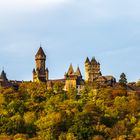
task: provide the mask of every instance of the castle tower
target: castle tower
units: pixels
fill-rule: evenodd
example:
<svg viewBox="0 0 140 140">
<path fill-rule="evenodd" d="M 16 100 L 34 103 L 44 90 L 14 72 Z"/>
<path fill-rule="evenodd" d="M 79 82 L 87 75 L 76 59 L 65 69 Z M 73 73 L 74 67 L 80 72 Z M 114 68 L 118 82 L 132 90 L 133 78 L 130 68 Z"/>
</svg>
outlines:
<svg viewBox="0 0 140 140">
<path fill-rule="evenodd" d="M 89 77 L 90 79 L 90 68 L 91 64 L 89 58 L 87 56 L 85 63 L 85 81 L 90 81 Z"/>
<path fill-rule="evenodd" d="M 92 82 L 97 78 L 102 75 L 100 69 L 100 63 L 96 61 L 95 57 L 93 57 L 91 61 L 90 61 L 88 57 L 87 58 L 85 62 L 85 69 L 86 77 L 86 81 Z"/>
<path fill-rule="evenodd" d="M 8 86 L 8 80 L 5 72 L 4 71 L 3 69 L 0 75 L 0 87 L 7 86 Z"/>
<path fill-rule="evenodd" d="M 46 57 L 46 56 L 42 48 L 43 47 L 40 47 L 36 55 L 35 56 L 36 65 L 36 69 L 33 69 L 33 82 L 41 82 L 39 81 L 44 82 L 46 82 L 49 78 L 48 74 L 49 75 L 48 67 L 47 69 L 45 65 Z"/>
<path fill-rule="evenodd" d="M 3 69 L 0 76 L 0 80 L 4 82 L 7 81 L 8 81 L 6 74 Z"/>
<path fill-rule="evenodd" d="M 79 85 L 83 85 L 84 82 L 82 78 L 81 72 L 79 66 L 76 71 L 76 73 L 74 70 L 72 64 L 71 64 L 69 68 L 67 73 L 65 73 L 65 89 L 68 90 L 73 87 L 74 88 L 76 89 L 81 86 Z"/>
</svg>

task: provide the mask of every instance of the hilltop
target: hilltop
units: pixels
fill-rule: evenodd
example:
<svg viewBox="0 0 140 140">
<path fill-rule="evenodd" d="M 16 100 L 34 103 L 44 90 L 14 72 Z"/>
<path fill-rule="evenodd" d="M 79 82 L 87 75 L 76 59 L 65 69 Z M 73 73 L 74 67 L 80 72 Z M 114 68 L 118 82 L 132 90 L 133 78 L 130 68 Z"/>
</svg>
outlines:
<svg viewBox="0 0 140 140">
<path fill-rule="evenodd" d="M 20 140 L 18 139 L 26 140 L 30 139 L 35 140 L 69 140 L 67 139 L 76 140 L 88 140 L 119 139 L 129 139 L 140 138 L 139 132 L 140 122 L 140 101 L 139 94 L 128 94 L 127 91 L 126 86 L 121 84 L 115 88 L 110 86 L 103 86 L 99 88 L 95 83 L 86 84 L 82 91 L 77 96 L 77 91 L 73 88 L 69 89 L 69 91 L 63 91 L 64 85 L 60 83 L 55 84 L 52 88 L 48 89 L 45 83 L 29 83 L 21 83 L 17 92 L 12 88 L 0 88 L 0 135 L 1 133 L 0 139 L 3 140 Z"/>
</svg>

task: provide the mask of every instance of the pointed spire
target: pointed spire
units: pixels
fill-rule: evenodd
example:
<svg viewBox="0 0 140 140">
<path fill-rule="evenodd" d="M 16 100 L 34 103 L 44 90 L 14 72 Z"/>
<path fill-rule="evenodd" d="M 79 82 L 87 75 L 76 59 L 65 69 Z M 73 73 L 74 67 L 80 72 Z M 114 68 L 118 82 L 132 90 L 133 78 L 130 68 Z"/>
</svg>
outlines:
<svg viewBox="0 0 140 140">
<path fill-rule="evenodd" d="M 46 70 L 47 73 L 49 71 L 47 67 Z"/>
<path fill-rule="evenodd" d="M 5 72 L 4 71 L 3 69 L 0 76 L 1 80 L 2 78 L 5 82 L 6 81 L 8 80 Z"/>
<path fill-rule="evenodd" d="M 95 61 L 96 60 L 94 56 L 93 56 L 91 61 Z"/>
<path fill-rule="evenodd" d="M 65 71 L 64 78 L 67 78 L 68 75 Z"/>
<path fill-rule="evenodd" d="M 42 49 L 42 45 L 40 41 L 40 46 Z"/>
<path fill-rule="evenodd" d="M 76 72 L 76 75 L 79 77 L 83 76 L 82 75 L 79 67 L 78 65 Z"/>
<path fill-rule="evenodd" d="M 64 76 L 66 76 L 68 74 L 65 72 Z"/>
<path fill-rule="evenodd" d="M 38 56 L 46 57 L 46 56 L 41 46 L 41 45 L 40 43 L 40 47 L 38 51 L 35 56 L 37 57 Z"/>
<path fill-rule="evenodd" d="M 87 56 L 85 63 L 89 63 L 90 61 L 88 57 Z"/>
<path fill-rule="evenodd" d="M 71 63 L 68 71 L 68 75 L 70 75 L 74 74 L 74 70 L 72 65 Z"/>
<path fill-rule="evenodd" d="M 97 62 L 95 58 L 96 57 L 92 57 L 91 63 L 97 63 Z"/>
<path fill-rule="evenodd" d="M 33 69 L 33 73 L 36 73 L 35 69 Z"/>
</svg>

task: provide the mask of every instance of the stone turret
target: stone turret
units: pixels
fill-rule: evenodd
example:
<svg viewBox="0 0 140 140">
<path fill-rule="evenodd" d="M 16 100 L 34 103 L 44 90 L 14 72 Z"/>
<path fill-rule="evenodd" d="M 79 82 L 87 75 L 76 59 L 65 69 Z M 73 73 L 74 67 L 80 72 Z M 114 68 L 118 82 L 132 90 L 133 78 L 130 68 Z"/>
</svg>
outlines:
<svg viewBox="0 0 140 140">
<path fill-rule="evenodd" d="M 9 84 L 6 74 L 4 71 L 3 69 L 0 75 L 0 87 L 7 87 Z"/>
<path fill-rule="evenodd" d="M 48 67 L 47 69 L 45 65 L 46 57 L 46 56 L 41 46 L 40 47 L 38 51 L 35 56 L 36 65 L 36 69 L 33 69 L 33 81 L 36 82 L 46 82 L 48 80 L 49 74 Z"/>
<path fill-rule="evenodd" d="M 49 71 L 47 67 L 45 73 L 46 71 L 46 80 L 49 80 Z"/>
<path fill-rule="evenodd" d="M 86 81 L 89 81 L 90 77 L 89 79 L 90 74 L 89 74 L 91 63 L 88 57 L 87 56 L 85 63 L 85 77 Z"/>
<path fill-rule="evenodd" d="M 68 90 L 73 87 L 74 88 L 76 89 L 80 87 L 81 88 L 84 83 L 83 78 L 82 80 L 82 76 L 79 66 L 76 71 L 76 73 L 74 70 L 72 65 L 71 63 L 67 73 L 65 73 L 65 89 Z"/>
<path fill-rule="evenodd" d="M 87 56 L 85 63 L 89 64 L 90 62 L 89 58 Z"/>
<path fill-rule="evenodd" d="M 97 78 L 100 76 L 101 76 L 100 65 L 100 63 L 96 61 L 95 57 L 94 56 L 91 60 L 91 62 L 87 56 L 87 58 L 85 62 L 85 72 L 86 76 L 85 74 L 86 79 L 84 79 L 88 82 L 92 82 Z"/>
<path fill-rule="evenodd" d="M 4 81 L 2 82 L 8 81 L 6 74 L 3 69 L 0 76 L 0 81 Z"/>
</svg>

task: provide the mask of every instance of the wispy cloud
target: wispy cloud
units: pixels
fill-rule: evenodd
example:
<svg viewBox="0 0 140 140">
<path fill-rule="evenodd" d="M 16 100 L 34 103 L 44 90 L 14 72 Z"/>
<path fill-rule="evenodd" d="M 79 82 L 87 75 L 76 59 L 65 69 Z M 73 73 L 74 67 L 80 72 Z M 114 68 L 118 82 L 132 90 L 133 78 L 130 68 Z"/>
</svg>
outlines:
<svg viewBox="0 0 140 140">
<path fill-rule="evenodd" d="M 3 0 L 5 1 L 1 1 L 0 4 L 0 8 L 2 9 L 6 8 L 6 10 L 12 9 L 14 8 L 18 8 L 18 9 L 22 8 L 23 11 L 23 9 L 27 10 L 28 8 L 32 9 L 33 8 L 37 9 L 36 8 L 48 7 L 49 8 L 54 6 L 58 6 L 62 4 L 67 2 L 69 0 L 9 0 L 11 1 L 7 0 Z"/>
</svg>

